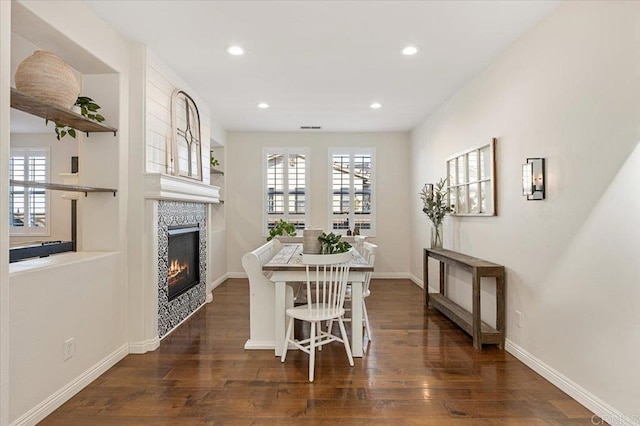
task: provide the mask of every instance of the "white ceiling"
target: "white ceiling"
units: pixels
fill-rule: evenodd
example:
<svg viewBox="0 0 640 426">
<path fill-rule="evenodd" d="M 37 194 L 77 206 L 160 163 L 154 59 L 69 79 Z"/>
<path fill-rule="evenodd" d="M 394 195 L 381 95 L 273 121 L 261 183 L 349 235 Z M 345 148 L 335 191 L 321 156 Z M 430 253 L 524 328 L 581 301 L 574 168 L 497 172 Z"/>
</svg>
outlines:
<svg viewBox="0 0 640 426">
<path fill-rule="evenodd" d="M 485 67 L 505 49 L 557 6 L 559 1 L 209 1 L 84 0 L 88 7 L 127 38 L 147 45 L 167 63 L 210 107 L 212 118 L 229 131 L 299 131 L 300 126 L 322 126 L 322 131 L 409 131 Z M 225 52 L 230 44 L 240 44 L 246 51 L 245 56 L 235 57 Z M 400 49 L 409 44 L 419 46 L 419 53 L 411 57 L 403 56 Z M 265 110 L 255 107 L 260 102 L 268 102 L 272 107 Z M 382 108 L 374 110 L 368 106 L 375 101 L 382 103 Z"/>
</svg>

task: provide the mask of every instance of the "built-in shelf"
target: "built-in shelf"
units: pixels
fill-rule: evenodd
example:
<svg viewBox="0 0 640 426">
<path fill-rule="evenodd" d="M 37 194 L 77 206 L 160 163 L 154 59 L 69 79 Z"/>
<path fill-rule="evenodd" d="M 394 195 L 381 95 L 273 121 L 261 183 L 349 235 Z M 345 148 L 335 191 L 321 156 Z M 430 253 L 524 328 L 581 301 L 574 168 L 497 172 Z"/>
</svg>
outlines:
<svg viewBox="0 0 640 426">
<path fill-rule="evenodd" d="M 49 183 L 30 181 L 26 181 L 14 180 L 10 180 L 10 185 L 15 186 L 29 187 L 42 188 L 50 190 L 55 190 L 73 192 L 84 192 L 86 197 L 88 193 L 105 192 L 111 192 L 115 196 L 118 189 L 104 188 L 90 187 L 86 186 L 70 185 L 54 183 Z"/>
<path fill-rule="evenodd" d="M 59 124 L 71 127 L 81 132 L 85 132 L 88 136 L 90 132 L 111 132 L 116 135 L 117 129 L 90 120 L 81 115 L 66 109 L 60 107 L 47 104 L 32 97 L 19 92 L 15 88 L 11 88 L 11 107 L 18 110 L 28 113 Z"/>
<path fill-rule="evenodd" d="M 213 174 L 224 175 L 224 170 L 215 167 L 211 167 L 210 170 L 210 174 Z"/>
</svg>

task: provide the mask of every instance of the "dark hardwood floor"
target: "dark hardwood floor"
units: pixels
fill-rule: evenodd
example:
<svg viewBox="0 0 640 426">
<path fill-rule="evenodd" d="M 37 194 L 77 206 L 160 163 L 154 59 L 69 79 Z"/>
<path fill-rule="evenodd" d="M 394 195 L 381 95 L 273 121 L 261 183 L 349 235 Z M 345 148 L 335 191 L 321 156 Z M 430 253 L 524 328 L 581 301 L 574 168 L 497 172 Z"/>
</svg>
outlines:
<svg viewBox="0 0 640 426">
<path fill-rule="evenodd" d="M 113 425 L 289 424 L 543 425 L 591 425 L 593 414 L 509 354 L 491 346 L 480 352 L 473 349 L 471 338 L 435 310 L 424 308 L 421 289 L 408 280 L 372 280 L 372 294 L 367 300 L 373 335 L 364 358 L 355 360 L 355 366 L 350 368 L 342 344 L 327 345 L 317 354 L 315 383 L 308 383 L 308 355 L 291 350 L 284 365 L 271 351 L 247 351 L 243 349 L 249 331 L 248 284 L 245 279 L 230 279 L 213 291 L 214 299 L 162 342 L 159 350 L 141 355 L 129 355 L 44 420 L 41 425 Z"/>
</svg>

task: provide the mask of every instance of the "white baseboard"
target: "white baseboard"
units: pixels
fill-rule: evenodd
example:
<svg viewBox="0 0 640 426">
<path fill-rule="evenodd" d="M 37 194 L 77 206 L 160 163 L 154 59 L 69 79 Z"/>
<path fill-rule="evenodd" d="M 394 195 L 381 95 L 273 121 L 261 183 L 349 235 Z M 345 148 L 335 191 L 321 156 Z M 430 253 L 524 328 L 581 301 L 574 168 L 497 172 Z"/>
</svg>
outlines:
<svg viewBox="0 0 640 426">
<path fill-rule="evenodd" d="M 247 350 L 274 350 L 275 346 L 275 342 L 273 341 L 258 341 L 249 339 L 245 344 L 244 349 Z"/>
<path fill-rule="evenodd" d="M 378 273 L 374 272 L 372 276 L 373 279 L 412 279 L 415 283 L 415 278 L 410 273 L 402 272 L 380 272 Z M 244 272 L 228 272 L 225 278 L 247 278 L 247 274 Z"/>
<path fill-rule="evenodd" d="M 640 416 L 628 417 L 565 376 L 560 373 L 510 340 L 506 338 L 505 346 L 505 350 L 510 353 L 529 367 L 566 393 L 609 424 L 613 425 L 630 426 L 637 426 L 640 422 Z M 597 420 L 593 420 L 598 424 L 605 424 Z"/>
<path fill-rule="evenodd" d="M 124 344 L 119 348 L 93 366 L 30 410 L 10 424 L 13 426 L 28 426 L 35 425 L 62 405 L 80 391 L 126 356 L 129 354 L 129 344 Z"/>
<path fill-rule="evenodd" d="M 374 279 L 410 279 L 411 275 L 407 273 L 403 272 L 373 272 L 372 277 Z"/>
<path fill-rule="evenodd" d="M 227 275 L 227 278 L 247 278 L 247 276 L 246 272 L 229 272 L 225 275 Z"/>
<path fill-rule="evenodd" d="M 229 274 L 225 273 L 220 277 L 214 281 L 213 280 L 212 286 L 212 290 L 219 286 L 221 284 L 228 278 L 229 278 Z"/>
<path fill-rule="evenodd" d="M 160 344 L 160 340 L 158 336 L 155 336 L 154 338 L 139 342 L 129 342 L 129 353 L 138 354 L 142 354 L 147 352 L 156 350 Z"/>
<path fill-rule="evenodd" d="M 412 274 L 409 274 L 409 279 L 410 279 L 418 286 L 423 289 L 424 289 L 424 284 L 423 280 L 419 279 L 419 278 Z"/>
</svg>

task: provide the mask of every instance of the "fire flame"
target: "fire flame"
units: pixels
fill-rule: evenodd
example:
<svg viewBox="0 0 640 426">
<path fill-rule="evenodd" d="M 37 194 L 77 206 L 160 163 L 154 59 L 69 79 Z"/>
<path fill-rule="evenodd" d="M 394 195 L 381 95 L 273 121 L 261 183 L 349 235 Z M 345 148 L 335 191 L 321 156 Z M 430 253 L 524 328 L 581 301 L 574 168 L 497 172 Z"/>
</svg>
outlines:
<svg viewBox="0 0 640 426">
<path fill-rule="evenodd" d="M 187 269 L 187 273 L 189 272 L 188 270 L 189 266 L 188 266 L 187 262 L 183 263 L 181 263 L 176 259 L 175 259 L 171 262 L 170 267 L 168 273 L 169 277 L 174 277 L 178 275 Z"/>
</svg>

